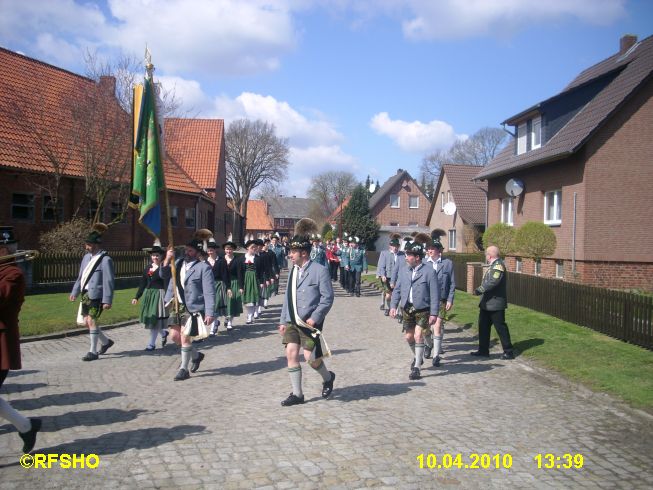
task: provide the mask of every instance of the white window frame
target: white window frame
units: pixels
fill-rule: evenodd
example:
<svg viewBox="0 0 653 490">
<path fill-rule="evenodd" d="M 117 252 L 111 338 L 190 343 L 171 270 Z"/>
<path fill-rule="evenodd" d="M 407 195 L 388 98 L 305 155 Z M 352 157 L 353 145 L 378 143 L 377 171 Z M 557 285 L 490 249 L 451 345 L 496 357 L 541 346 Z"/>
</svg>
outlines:
<svg viewBox="0 0 653 490">
<path fill-rule="evenodd" d="M 536 149 L 541 147 L 541 115 L 531 120 L 531 149 Z M 539 141 L 536 143 L 536 136 Z"/>
<path fill-rule="evenodd" d="M 514 226 L 514 197 L 508 197 L 501 200 L 501 208 L 500 210 L 501 214 L 500 218 L 500 222 L 506 224 L 510 226 Z M 507 203 L 508 209 L 508 215 L 506 218 L 506 214 L 505 209 Z"/>
<path fill-rule="evenodd" d="M 190 208 L 185 208 L 184 215 L 184 226 L 187 228 L 196 229 L 197 227 L 197 215 L 196 211 L 194 207 Z M 190 219 L 192 219 L 192 223 L 188 224 Z"/>
<path fill-rule="evenodd" d="M 178 226 L 178 221 L 179 207 L 177 206 L 171 206 L 170 209 L 170 218 L 171 226 Z"/>
<path fill-rule="evenodd" d="M 523 271 L 523 262 L 521 258 L 519 257 L 518 256 L 515 260 L 515 272 L 520 273 L 524 272 Z"/>
<path fill-rule="evenodd" d="M 456 250 L 457 246 L 457 244 L 456 229 L 452 229 L 448 230 L 448 249 L 451 250 Z M 452 245 L 453 242 L 453 247 Z"/>
<path fill-rule="evenodd" d="M 410 195 L 409 198 L 409 209 L 419 209 L 419 196 L 415 195 L 416 196 Z M 416 205 L 413 206 L 411 201 L 413 200 L 414 198 L 416 201 Z"/>
<path fill-rule="evenodd" d="M 447 203 L 452 202 L 451 196 L 451 192 L 449 189 L 447 192 Z"/>
<path fill-rule="evenodd" d="M 562 219 L 561 205 L 562 197 L 562 189 L 556 189 L 558 190 L 548 191 L 544 193 L 544 215 L 543 222 L 548 225 L 552 225 L 554 226 L 561 225 Z M 554 215 L 554 219 L 547 219 L 547 213 L 549 205 L 549 200 L 553 198 L 553 203 Z M 559 218 L 557 217 L 559 214 Z"/>
<path fill-rule="evenodd" d="M 443 190 L 441 193 L 441 209 L 442 213 L 444 211 L 445 203 L 444 198 L 445 200 L 445 194 Z"/>
<path fill-rule="evenodd" d="M 564 262 L 561 260 L 556 260 L 555 263 L 555 277 L 559 279 L 563 279 L 564 277 Z"/>
<path fill-rule="evenodd" d="M 399 194 L 390 194 L 390 208 L 394 208 L 395 209 L 400 208 L 400 198 Z M 393 205 L 393 197 L 396 197 L 396 205 Z"/>
<path fill-rule="evenodd" d="M 523 122 L 517 126 L 517 155 L 520 155 L 527 152 L 527 122 Z"/>
<path fill-rule="evenodd" d="M 536 276 L 540 276 L 541 274 L 541 261 L 540 259 L 536 259 L 535 261 L 534 259 L 534 273 Z"/>
</svg>

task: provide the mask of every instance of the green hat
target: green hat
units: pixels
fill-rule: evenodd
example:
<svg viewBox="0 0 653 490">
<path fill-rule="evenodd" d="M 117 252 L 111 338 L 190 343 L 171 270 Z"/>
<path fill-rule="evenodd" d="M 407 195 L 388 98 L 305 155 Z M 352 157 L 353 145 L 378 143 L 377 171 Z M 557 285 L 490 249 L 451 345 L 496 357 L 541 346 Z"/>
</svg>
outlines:
<svg viewBox="0 0 653 490">
<path fill-rule="evenodd" d="M 390 239 L 389 245 L 399 247 L 400 245 L 400 243 L 398 239 L 392 239 L 391 241 Z"/>
<path fill-rule="evenodd" d="M 98 222 L 92 226 L 92 230 L 86 238 L 84 243 L 95 244 L 100 244 L 102 241 L 102 236 L 109 227 L 103 223 Z"/>
<path fill-rule="evenodd" d="M 412 243 L 407 244 L 405 250 L 405 254 L 417 255 L 421 257 L 425 256 L 424 255 L 425 250 L 423 245 L 419 243 L 415 242 L 410 242 Z"/>
</svg>

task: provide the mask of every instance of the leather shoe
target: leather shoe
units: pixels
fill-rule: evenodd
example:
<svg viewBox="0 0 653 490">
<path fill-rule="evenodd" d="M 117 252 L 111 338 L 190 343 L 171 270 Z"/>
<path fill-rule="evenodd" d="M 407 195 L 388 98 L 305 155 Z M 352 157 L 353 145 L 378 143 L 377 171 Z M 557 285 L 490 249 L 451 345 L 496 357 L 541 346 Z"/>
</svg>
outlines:
<svg viewBox="0 0 653 490">
<path fill-rule="evenodd" d="M 389 310 L 386 309 L 384 313 L 384 316 L 387 316 L 385 317 L 389 316 Z"/>
<path fill-rule="evenodd" d="M 506 360 L 511 360 L 515 359 L 514 353 L 512 352 L 504 352 L 504 353 L 501 357 L 501 359 Z"/>
<path fill-rule="evenodd" d="M 174 379 L 174 381 L 180 381 L 185 380 L 190 378 L 190 376 L 188 370 L 182 368 L 181 370 L 180 368 Z"/>
<path fill-rule="evenodd" d="M 419 368 L 412 368 L 411 372 L 409 376 L 409 380 L 419 380 L 421 377 Z"/>
<path fill-rule="evenodd" d="M 429 359 L 431 358 L 432 352 L 432 347 L 425 345 L 424 348 L 424 358 Z"/>
<path fill-rule="evenodd" d="M 281 403 L 282 406 L 290 406 L 304 403 L 304 396 L 302 395 L 298 397 L 292 393 L 285 399 Z"/>
<path fill-rule="evenodd" d="M 82 359 L 84 361 L 93 361 L 98 359 L 99 357 L 97 353 L 88 352 Z"/>
<path fill-rule="evenodd" d="M 114 341 L 110 339 L 109 339 L 107 343 L 107 344 L 102 345 L 99 351 L 99 354 L 105 354 L 108 350 L 110 348 L 114 345 Z"/>
<path fill-rule="evenodd" d="M 166 330 L 162 330 L 161 335 L 161 345 L 162 349 L 167 343 L 167 338 L 169 334 L 170 333 Z"/>
<path fill-rule="evenodd" d="M 150 344 L 148 344 L 144 350 L 147 351 L 153 351 L 155 350 L 155 346 Z"/>
<path fill-rule="evenodd" d="M 441 361 L 439 356 L 436 355 L 433 359 L 432 364 L 434 367 L 438 367 L 441 365 Z"/>
<path fill-rule="evenodd" d="M 192 359 L 190 370 L 191 373 L 195 373 L 199 368 L 200 364 L 204 358 L 205 356 L 202 352 L 198 352 L 198 353 L 197 357 L 193 360 Z"/>
<path fill-rule="evenodd" d="M 384 310 L 385 309 L 385 305 L 381 305 L 379 308 L 380 310 Z"/>
<path fill-rule="evenodd" d="M 24 442 L 23 451 L 24 454 L 30 453 L 35 444 L 36 440 L 36 434 L 40 431 L 42 424 L 41 419 L 37 418 L 30 418 L 31 426 L 30 430 L 21 434 L 19 431 L 19 435 Z"/>
<path fill-rule="evenodd" d="M 484 353 L 480 351 L 472 351 L 474 352 L 470 352 L 470 355 L 478 357 L 486 357 L 490 358 L 489 353 Z"/>
<path fill-rule="evenodd" d="M 336 377 L 335 373 L 330 371 L 329 372 L 331 376 L 330 380 L 328 381 L 323 382 L 322 397 L 324 398 L 328 398 L 331 393 L 333 389 L 333 384 Z"/>
</svg>

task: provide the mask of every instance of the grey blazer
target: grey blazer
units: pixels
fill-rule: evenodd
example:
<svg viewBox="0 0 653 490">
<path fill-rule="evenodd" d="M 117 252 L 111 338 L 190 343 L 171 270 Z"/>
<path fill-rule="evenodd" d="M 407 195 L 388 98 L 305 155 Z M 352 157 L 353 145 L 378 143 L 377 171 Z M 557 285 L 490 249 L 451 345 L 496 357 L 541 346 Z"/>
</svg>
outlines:
<svg viewBox="0 0 653 490">
<path fill-rule="evenodd" d="M 405 263 L 405 254 L 400 251 L 397 252 L 396 261 L 393 253 L 388 250 L 383 250 L 380 255 L 377 270 L 377 277 L 381 277 L 384 276 L 388 278 L 392 281 L 392 279 L 395 270 L 399 267 L 401 262 Z"/>
<path fill-rule="evenodd" d="M 449 302 L 453 304 L 455 291 L 455 279 L 453 262 L 449 259 L 443 258 L 436 272 L 440 286 L 440 300 Z M 427 263 L 435 269 L 435 263 L 431 262 Z"/>
<path fill-rule="evenodd" d="M 436 274 L 433 268 L 430 264 L 424 264 L 416 271 L 414 280 L 412 277 L 412 271 L 409 267 L 405 267 L 400 271 L 398 279 L 393 291 L 391 301 L 391 307 L 396 309 L 399 304 L 404 309 L 409 299 L 409 293 L 412 285 L 413 306 L 419 310 L 428 308 L 431 316 L 437 316 L 440 305 L 440 288 Z"/>
<path fill-rule="evenodd" d="M 332 307 L 334 299 L 334 294 L 328 269 L 320 264 L 310 261 L 298 282 L 297 289 L 297 308 L 299 316 L 304 321 L 311 319 L 317 324 L 322 324 L 328 312 Z M 284 324 L 290 321 L 290 315 L 288 309 L 288 302 L 291 285 L 292 284 L 288 283 L 281 313 L 280 323 Z M 294 273 L 298 273 L 297 269 Z"/>
<path fill-rule="evenodd" d="M 114 292 L 115 282 L 114 266 L 111 257 L 105 255 L 89 278 L 86 288 L 89 298 L 93 300 L 101 299 L 101 303 L 111 305 Z M 86 253 L 82 259 L 79 273 L 71 294 L 77 297 L 81 292 L 81 282 L 83 272 L 92 257 L 91 253 Z"/>
<path fill-rule="evenodd" d="M 396 285 L 398 278 L 399 274 L 403 269 L 407 269 L 407 264 L 405 258 L 405 253 L 400 251 L 401 255 L 401 261 L 398 256 L 398 258 L 394 268 L 390 277 L 390 285 Z"/>
<path fill-rule="evenodd" d="M 214 316 L 215 290 L 215 283 L 212 268 L 205 262 L 197 261 L 187 272 L 184 281 L 182 299 L 187 311 L 190 313 L 204 312 L 204 316 Z M 164 281 L 171 278 L 171 267 L 160 266 L 160 275 Z M 173 296 L 173 282 L 169 281 L 168 287 L 165 297 L 166 302 L 172 300 Z M 177 281 L 180 282 L 180 271 L 183 266 L 183 258 L 176 262 Z"/>
</svg>

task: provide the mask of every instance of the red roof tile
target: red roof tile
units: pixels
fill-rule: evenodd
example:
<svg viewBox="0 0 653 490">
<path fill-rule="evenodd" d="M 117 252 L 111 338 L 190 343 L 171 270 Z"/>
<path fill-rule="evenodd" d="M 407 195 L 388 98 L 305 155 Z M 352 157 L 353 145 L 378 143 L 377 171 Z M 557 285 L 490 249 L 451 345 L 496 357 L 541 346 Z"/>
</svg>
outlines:
<svg viewBox="0 0 653 490">
<path fill-rule="evenodd" d="M 268 213 L 268 206 L 266 202 L 262 200 L 248 200 L 247 206 L 246 229 L 249 230 L 260 230 L 271 231 L 274 229 L 272 221 Z"/>
</svg>

